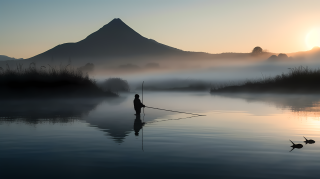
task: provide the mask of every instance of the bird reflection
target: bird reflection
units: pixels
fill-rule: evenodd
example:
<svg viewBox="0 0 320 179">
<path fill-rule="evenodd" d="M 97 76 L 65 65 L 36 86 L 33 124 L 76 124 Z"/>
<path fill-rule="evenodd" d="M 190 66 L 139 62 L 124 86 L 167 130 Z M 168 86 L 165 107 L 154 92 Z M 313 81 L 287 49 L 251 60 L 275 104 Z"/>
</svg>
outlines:
<svg viewBox="0 0 320 179">
<path fill-rule="evenodd" d="M 293 148 L 290 150 L 290 152 L 296 148 L 299 149 L 303 148 L 303 145 L 301 144 L 297 144 L 293 143 L 290 139 L 290 142 L 294 145 L 290 146 Z"/>
<path fill-rule="evenodd" d="M 136 118 L 134 122 L 134 127 L 135 135 L 138 136 L 139 136 L 139 133 L 140 131 L 143 127 L 145 123 L 143 122 L 142 121 L 140 115 L 136 115 Z"/>
<path fill-rule="evenodd" d="M 305 139 L 304 143 L 307 144 L 314 144 L 316 142 L 314 140 L 310 139 L 308 141 L 308 139 L 304 137 Z"/>
</svg>

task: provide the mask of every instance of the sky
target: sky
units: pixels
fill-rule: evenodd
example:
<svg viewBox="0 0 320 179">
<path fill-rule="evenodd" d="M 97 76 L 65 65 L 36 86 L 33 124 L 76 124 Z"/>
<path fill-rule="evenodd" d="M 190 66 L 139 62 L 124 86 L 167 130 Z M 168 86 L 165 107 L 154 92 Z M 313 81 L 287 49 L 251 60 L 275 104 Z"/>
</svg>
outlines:
<svg viewBox="0 0 320 179">
<path fill-rule="evenodd" d="M 0 0 L 0 55 L 5 55 L 17 58 L 29 58 L 64 43 L 80 41 L 115 18 L 119 18 L 132 28 L 143 36 L 182 50 L 213 53 L 234 52 L 250 52 L 255 46 L 259 46 L 268 51 L 278 53 L 286 53 L 309 50 L 313 45 L 306 41 L 306 39 L 314 39 L 307 34 L 315 34 L 314 37 L 320 37 L 320 19 L 320 0 L 208 0 L 54 0 Z M 315 41 L 320 44 L 320 39 Z"/>
</svg>

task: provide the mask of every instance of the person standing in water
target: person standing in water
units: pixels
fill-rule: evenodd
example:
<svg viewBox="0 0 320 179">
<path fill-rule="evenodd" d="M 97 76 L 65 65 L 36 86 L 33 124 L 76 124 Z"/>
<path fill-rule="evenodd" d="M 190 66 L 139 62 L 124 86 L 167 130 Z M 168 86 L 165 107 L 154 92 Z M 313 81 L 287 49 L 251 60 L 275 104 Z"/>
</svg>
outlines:
<svg viewBox="0 0 320 179">
<path fill-rule="evenodd" d="M 136 115 L 140 115 L 141 111 L 141 108 L 144 107 L 145 107 L 145 105 L 141 103 L 140 98 L 139 100 L 139 95 L 137 94 L 136 93 L 135 98 L 133 102 L 134 104 L 134 108 L 136 112 Z"/>
</svg>

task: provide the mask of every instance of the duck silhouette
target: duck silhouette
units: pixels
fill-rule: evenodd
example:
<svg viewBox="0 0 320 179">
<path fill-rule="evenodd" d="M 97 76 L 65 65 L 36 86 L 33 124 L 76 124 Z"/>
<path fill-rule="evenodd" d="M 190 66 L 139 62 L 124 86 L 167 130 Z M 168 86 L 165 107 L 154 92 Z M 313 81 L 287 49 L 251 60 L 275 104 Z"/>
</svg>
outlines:
<svg viewBox="0 0 320 179">
<path fill-rule="evenodd" d="M 304 137 L 306 141 L 303 141 L 307 144 L 314 144 L 316 142 L 314 140 L 310 139 L 309 140 L 303 136 Z"/>
<path fill-rule="evenodd" d="M 300 149 L 304 146 L 301 144 L 297 144 L 293 143 L 290 139 L 290 142 L 294 145 L 290 146 L 292 147 L 292 150 L 290 152 L 296 148 L 299 149 Z"/>
</svg>

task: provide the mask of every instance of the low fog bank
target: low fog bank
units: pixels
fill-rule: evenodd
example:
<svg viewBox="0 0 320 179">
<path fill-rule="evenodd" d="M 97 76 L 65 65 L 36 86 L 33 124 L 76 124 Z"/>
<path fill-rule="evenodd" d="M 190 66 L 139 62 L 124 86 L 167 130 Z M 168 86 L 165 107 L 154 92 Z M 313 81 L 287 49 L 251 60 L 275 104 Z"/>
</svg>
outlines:
<svg viewBox="0 0 320 179">
<path fill-rule="evenodd" d="M 42 68 L 41 64 L 53 67 L 66 66 L 70 66 L 89 74 L 90 78 L 94 78 L 100 84 L 100 87 L 114 91 L 123 91 L 111 87 L 110 85 L 103 85 L 102 83 L 111 78 L 119 78 L 127 81 L 128 87 L 124 87 L 126 91 L 132 91 L 141 88 L 141 83 L 145 80 L 145 90 L 175 90 L 179 91 L 190 90 L 206 90 L 215 85 L 240 84 L 247 80 L 257 80 L 275 76 L 287 72 L 292 68 L 301 66 L 308 67 L 312 69 L 320 67 L 320 51 L 317 47 L 309 51 L 286 54 L 280 53 L 271 53 L 263 51 L 260 47 L 255 47 L 251 53 L 234 53 L 208 54 L 202 53 L 185 56 L 178 56 L 138 57 L 121 58 L 92 60 L 81 60 L 70 58 L 60 60 L 56 58 L 48 59 L 44 61 L 39 60 L 35 63 L 38 68 Z M 14 69 L 18 62 L 28 67 L 31 61 L 25 60 L 17 60 L 13 61 L 0 62 L 0 67 L 5 68 L 7 64 Z"/>
<path fill-rule="evenodd" d="M 152 72 L 136 74 L 117 74 L 117 77 L 127 80 L 131 90 L 140 89 L 143 81 L 145 81 L 144 86 L 145 90 L 184 90 L 206 90 L 213 86 L 221 85 L 240 84 L 248 80 L 257 80 L 275 76 L 280 74 L 289 72 L 293 68 L 301 66 L 310 68 L 311 69 L 315 69 L 320 68 L 320 62 L 316 61 L 305 61 L 301 62 L 299 61 L 289 62 L 283 61 L 277 62 L 263 61 L 265 62 L 246 63 L 231 65 L 233 64 L 221 65 L 222 66 L 204 68 L 191 70 L 184 70 L 160 73 L 158 72 Z M 101 76 L 99 77 L 102 79 L 105 77 Z"/>
<path fill-rule="evenodd" d="M 105 72 L 101 73 L 95 70 L 96 66 L 89 63 L 78 69 L 89 74 L 90 78 L 95 79 L 99 86 L 105 90 L 110 90 L 115 92 L 140 90 L 142 82 L 145 81 L 144 86 L 144 90 L 162 90 L 185 91 L 195 90 L 198 91 L 208 91 L 212 86 L 223 85 L 240 84 L 248 80 L 257 80 L 275 76 L 280 74 L 289 72 L 291 68 L 302 66 L 314 69 L 320 67 L 320 60 L 314 59 L 309 59 L 301 61 L 290 61 L 286 60 L 274 61 L 267 60 L 261 61 L 253 61 L 249 60 L 245 61 L 237 61 L 233 59 L 224 63 L 220 62 L 220 64 L 205 62 L 202 67 L 196 66 L 192 68 L 169 69 L 162 65 L 162 63 L 146 63 L 150 65 L 144 67 L 148 70 L 138 67 L 134 69 L 125 70 L 125 68 L 131 68 L 131 65 L 123 66 L 125 73 L 121 73 L 118 71 L 114 72 L 107 70 Z M 128 86 L 109 83 L 110 84 L 101 84 L 111 78 L 119 78 L 126 81 Z M 120 86 L 115 88 L 114 86 Z"/>
<path fill-rule="evenodd" d="M 172 79 L 168 78 L 170 79 L 153 79 L 145 80 L 144 83 L 144 90 L 153 91 L 207 91 L 210 89 L 211 85 L 210 81 L 201 80 L 189 79 Z M 137 82 L 132 84 L 133 89 L 141 91 L 142 87 L 142 83 L 139 83 L 139 81 L 135 81 Z"/>
</svg>

